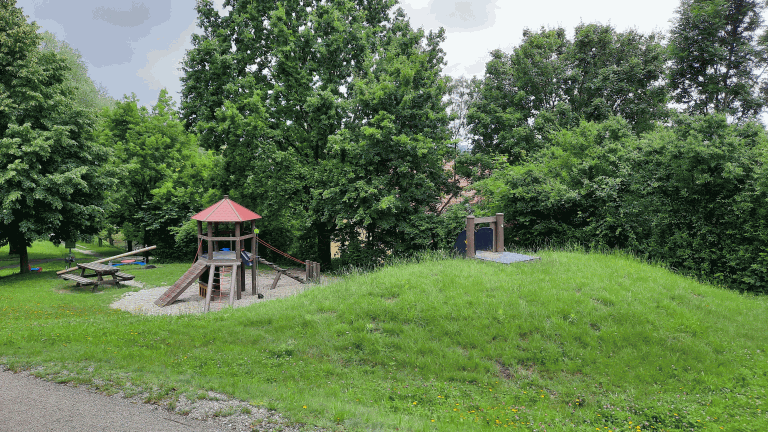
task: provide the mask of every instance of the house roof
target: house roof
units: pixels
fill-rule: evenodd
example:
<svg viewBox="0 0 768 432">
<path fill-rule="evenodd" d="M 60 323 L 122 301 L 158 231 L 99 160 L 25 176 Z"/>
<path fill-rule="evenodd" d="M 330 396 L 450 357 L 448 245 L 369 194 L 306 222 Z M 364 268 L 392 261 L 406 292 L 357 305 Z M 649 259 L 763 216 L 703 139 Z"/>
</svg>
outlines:
<svg viewBox="0 0 768 432">
<path fill-rule="evenodd" d="M 222 200 L 202 211 L 192 216 L 192 219 L 207 222 L 243 222 L 262 218 L 261 216 L 231 200 L 225 195 Z"/>
</svg>

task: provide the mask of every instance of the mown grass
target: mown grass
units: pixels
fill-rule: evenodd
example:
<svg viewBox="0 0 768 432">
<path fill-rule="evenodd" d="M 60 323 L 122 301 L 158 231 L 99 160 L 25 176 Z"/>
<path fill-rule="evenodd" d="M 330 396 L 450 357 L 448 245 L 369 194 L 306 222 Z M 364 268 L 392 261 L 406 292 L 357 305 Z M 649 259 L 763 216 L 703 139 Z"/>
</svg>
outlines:
<svg viewBox="0 0 768 432">
<path fill-rule="evenodd" d="M 65 248 L 63 244 L 57 246 L 48 241 L 40 240 L 33 242 L 32 246 L 28 248 L 29 260 L 61 260 L 62 266 L 58 270 L 63 269 L 63 261 L 65 257 L 69 255 L 69 249 Z M 0 269 L 0 276 L 7 276 L 18 272 L 19 256 L 9 254 L 10 247 L 7 245 L 0 248 L 0 268 L 4 267 L 15 266 L 15 268 L 5 269 Z M 122 249 L 107 245 L 100 247 L 93 244 L 78 242 L 78 248 L 89 250 L 103 256 L 109 256 L 126 252 Z M 92 256 L 73 250 L 72 253 L 79 261 L 88 261 L 96 259 Z M 30 267 L 42 267 L 45 271 L 46 267 L 51 267 L 51 263 L 36 263 L 32 262 Z"/>
<path fill-rule="evenodd" d="M 166 317 L 135 316 L 107 308 L 125 289 L 108 288 L 95 294 L 44 274 L 18 275 L 0 279 L 1 361 L 13 368 L 42 367 L 38 373 L 59 380 L 95 383 L 107 391 L 119 388 L 150 389 L 149 400 L 171 399 L 181 391 L 193 397 L 201 391 L 221 392 L 287 413 L 293 420 L 337 429 L 447 431 L 496 429 L 637 431 L 642 430 L 716 430 L 765 431 L 768 423 L 763 404 L 768 383 L 768 332 L 763 324 L 768 308 L 767 298 L 747 296 L 696 282 L 618 254 L 603 255 L 574 252 L 540 252 L 541 262 L 507 265 L 477 261 L 439 259 L 387 267 L 368 274 L 351 275 L 334 284 L 315 287 L 298 296 L 205 315 Z M 188 265 L 182 264 L 135 272 L 138 280 L 173 281 Z"/>
</svg>

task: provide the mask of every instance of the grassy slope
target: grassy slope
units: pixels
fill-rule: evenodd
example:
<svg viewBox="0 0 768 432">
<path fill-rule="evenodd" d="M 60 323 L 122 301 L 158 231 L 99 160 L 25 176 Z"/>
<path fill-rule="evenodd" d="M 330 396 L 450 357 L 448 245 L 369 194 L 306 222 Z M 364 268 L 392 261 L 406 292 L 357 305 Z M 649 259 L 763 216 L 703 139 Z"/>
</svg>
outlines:
<svg viewBox="0 0 768 432">
<path fill-rule="evenodd" d="M 768 333 L 763 322 L 768 310 L 768 298 L 745 296 L 692 281 L 623 256 L 546 252 L 539 263 L 507 265 L 465 260 L 430 261 L 387 268 L 309 290 L 300 296 L 203 316 L 145 317 L 109 310 L 106 306 L 126 289 L 109 289 L 96 295 L 45 274 L 0 278 L 1 362 L 16 367 L 47 365 L 44 372 L 65 380 L 108 381 L 103 387 L 131 384 L 155 389 L 153 400 L 202 389 L 219 391 L 287 412 L 298 421 L 350 429 L 451 430 L 518 429 L 575 430 L 766 430 L 768 423 L 762 402 L 768 382 Z M 138 278 L 175 279 L 187 266 L 177 265 L 136 273 Z"/>
</svg>

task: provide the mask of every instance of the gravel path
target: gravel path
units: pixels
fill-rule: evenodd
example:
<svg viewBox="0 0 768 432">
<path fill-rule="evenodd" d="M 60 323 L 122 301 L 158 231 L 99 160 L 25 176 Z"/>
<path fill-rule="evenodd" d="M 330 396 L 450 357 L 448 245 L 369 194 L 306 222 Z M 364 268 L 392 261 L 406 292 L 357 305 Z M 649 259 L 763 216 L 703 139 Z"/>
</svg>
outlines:
<svg viewBox="0 0 768 432">
<path fill-rule="evenodd" d="M 148 431 L 157 432 L 222 432 L 277 431 L 295 432 L 319 429 L 288 423 L 279 413 L 252 406 L 244 402 L 231 399 L 225 395 L 208 393 L 208 399 L 191 401 L 181 396 L 174 412 L 157 405 L 143 403 L 141 397 L 126 398 L 119 394 L 108 396 L 97 392 L 87 387 L 53 383 L 39 379 L 26 372 L 16 373 L 0 368 L 0 432 L 79 432 L 83 431 L 126 432 Z M 232 414 L 226 417 L 220 413 Z"/>
</svg>

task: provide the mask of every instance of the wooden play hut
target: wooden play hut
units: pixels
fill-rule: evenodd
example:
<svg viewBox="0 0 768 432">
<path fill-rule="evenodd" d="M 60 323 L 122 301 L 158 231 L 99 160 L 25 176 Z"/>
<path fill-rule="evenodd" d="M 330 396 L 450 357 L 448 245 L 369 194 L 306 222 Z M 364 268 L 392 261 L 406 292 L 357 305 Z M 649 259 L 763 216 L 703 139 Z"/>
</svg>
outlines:
<svg viewBox="0 0 768 432">
<path fill-rule="evenodd" d="M 214 283 L 227 268 L 231 269 L 231 276 L 229 302 L 233 306 L 235 298 L 240 299 L 245 287 L 246 270 L 241 260 L 241 250 L 250 249 L 250 257 L 258 259 L 256 251 L 257 245 L 257 233 L 254 222 L 262 217 L 225 196 L 222 200 L 193 216 L 192 219 L 197 221 L 198 241 L 198 249 L 197 260 L 192 266 L 178 281 L 156 300 L 155 304 L 162 307 L 172 303 L 191 285 L 195 283 L 203 274 L 207 274 L 207 289 L 201 287 L 200 292 L 205 294 L 205 312 L 209 311 L 212 293 L 215 287 Z M 257 274 L 255 265 L 251 267 L 252 294 L 257 295 Z M 222 233 L 219 227 L 224 224 L 235 229 L 231 231 L 228 229 Z M 207 246 L 204 254 L 203 246 Z"/>
</svg>

